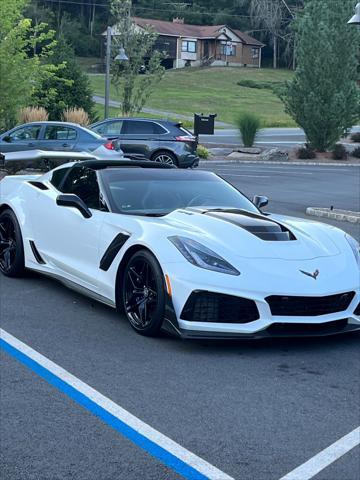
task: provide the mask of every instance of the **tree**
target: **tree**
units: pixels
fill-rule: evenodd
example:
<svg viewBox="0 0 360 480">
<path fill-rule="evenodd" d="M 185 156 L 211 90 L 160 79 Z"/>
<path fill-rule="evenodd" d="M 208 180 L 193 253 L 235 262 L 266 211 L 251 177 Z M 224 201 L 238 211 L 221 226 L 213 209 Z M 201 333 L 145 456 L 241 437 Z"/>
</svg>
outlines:
<svg viewBox="0 0 360 480">
<path fill-rule="evenodd" d="M 27 106 L 35 89 L 43 77 L 51 75 L 51 71 L 41 62 L 50 54 L 53 44 L 54 32 L 48 30 L 46 25 L 42 23 L 33 28 L 31 24 L 31 20 L 23 18 L 22 12 L 27 2 L 26 0 L 8 0 L 2 3 L 0 19 L 0 87 L 1 91 L 0 100 L 0 130 L 6 130 L 16 124 L 17 114 L 21 108 Z M 41 44 L 41 51 L 34 54 L 36 44 Z"/>
<path fill-rule="evenodd" d="M 92 120 L 95 120 L 94 107 L 94 103 L 92 99 L 92 92 L 88 78 L 81 68 L 78 64 L 72 48 L 63 38 L 59 38 L 51 56 L 48 60 L 49 66 L 56 70 L 54 74 L 43 78 L 43 81 L 39 84 L 32 97 L 32 104 L 35 106 L 42 106 L 48 111 L 50 120 L 61 121 L 62 114 L 65 109 L 76 107 L 84 109 Z"/>
<path fill-rule="evenodd" d="M 282 96 L 286 110 L 304 130 L 309 143 L 320 152 L 332 147 L 353 126 L 360 116 L 360 94 L 357 82 L 357 73 L 359 46 L 359 33 L 356 28 L 351 28 L 347 23 L 353 8 L 353 0 L 340 0 L 333 3 L 330 8 L 327 0 L 309 0 L 305 4 L 305 8 L 302 14 L 298 16 L 296 27 L 296 54 L 298 66 L 294 78 L 287 86 Z"/>
<path fill-rule="evenodd" d="M 115 20 L 115 27 L 114 31 L 112 56 L 115 57 L 118 53 L 120 48 L 124 48 L 129 61 L 118 62 L 113 58 L 112 65 L 112 82 L 122 94 L 122 114 L 127 116 L 135 112 L 140 112 L 153 90 L 155 85 L 157 85 L 164 75 L 165 70 L 161 63 L 164 57 L 163 53 L 153 50 L 158 36 L 151 27 L 144 30 L 134 27 L 130 14 L 132 5 L 131 0 L 112 0 L 112 13 Z M 139 73 L 144 65 L 146 65 L 146 70 L 144 74 L 140 75 Z"/>
</svg>

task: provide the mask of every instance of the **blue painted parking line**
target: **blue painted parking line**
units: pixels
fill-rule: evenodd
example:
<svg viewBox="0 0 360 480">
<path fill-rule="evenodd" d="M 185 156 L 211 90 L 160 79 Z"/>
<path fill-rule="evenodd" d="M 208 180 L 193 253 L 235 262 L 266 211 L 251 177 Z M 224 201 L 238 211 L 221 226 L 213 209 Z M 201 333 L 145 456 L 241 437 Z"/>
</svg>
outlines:
<svg viewBox="0 0 360 480">
<path fill-rule="evenodd" d="M 151 427 L 106 397 L 30 347 L 0 328 L 0 348 L 26 366 L 46 381 L 103 421 L 125 437 L 183 477 L 190 480 L 234 480 L 226 474 Z"/>
</svg>

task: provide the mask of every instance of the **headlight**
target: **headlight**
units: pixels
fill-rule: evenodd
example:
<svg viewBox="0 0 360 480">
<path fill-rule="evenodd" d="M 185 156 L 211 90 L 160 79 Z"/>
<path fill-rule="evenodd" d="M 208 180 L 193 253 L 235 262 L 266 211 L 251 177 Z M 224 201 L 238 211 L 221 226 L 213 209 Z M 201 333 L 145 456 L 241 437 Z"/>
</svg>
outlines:
<svg viewBox="0 0 360 480">
<path fill-rule="evenodd" d="M 353 252 L 359 266 L 360 268 L 360 246 L 359 244 L 354 238 L 347 234 L 345 234 L 345 237 L 351 248 Z"/>
<path fill-rule="evenodd" d="M 241 273 L 220 256 L 205 246 L 191 239 L 177 236 L 167 237 L 186 259 L 195 266 L 205 269 L 222 273 L 237 276 Z"/>
</svg>

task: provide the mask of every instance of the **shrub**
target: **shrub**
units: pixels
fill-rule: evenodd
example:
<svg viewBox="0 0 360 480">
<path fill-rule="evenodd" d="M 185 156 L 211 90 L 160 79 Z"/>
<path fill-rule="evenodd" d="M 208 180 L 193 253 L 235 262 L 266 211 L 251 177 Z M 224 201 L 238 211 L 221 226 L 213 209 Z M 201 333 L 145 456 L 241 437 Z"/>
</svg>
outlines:
<svg viewBox="0 0 360 480">
<path fill-rule="evenodd" d="M 336 144 L 333 149 L 332 154 L 334 160 L 346 160 L 348 156 L 348 153 L 344 145 L 340 144 Z"/>
<path fill-rule="evenodd" d="M 47 111 L 42 107 L 25 107 L 20 110 L 18 115 L 18 119 L 20 123 L 26 123 L 40 121 L 47 121 L 49 116 L 48 115 Z"/>
<path fill-rule="evenodd" d="M 351 137 L 352 142 L 356 143 L 360 143 L 360 132 L 355 132 L 351 135 L 350 139 Z"/>
<path fill-rule="evenodd" d="M 296 153 L 298 159 L 312 159 L 316 158 L 316 154 L 314 150 L 309 144 L 305 144 L 305 145 L 299 148 Z"/>
<path fill-rule="evenodd" d="M 197 149 L 197 153 L 199 157 L 204 159 L 208 159 L 210 155 L 210 153 L 208 149 L 202 145 L 198 145 Z"/>
<path fill-rule="evenodd" d="M 352 151 L 351 155 L 356 158 L 359 158 L 360 160 L 360 147 L 357 147 L 356 149 Z"/>
<path fill-rule="evenodd" d="M 257 134 L 261 127 L 261 121 L 259 117 L 254 114 L 250 113 L 243 113 L 236 118 L 236 123 L 240 131 L 242 138 L 243 143 L 245 147 L 252 147 L 254 143 Z"/>
<path fill-rule="evenodd" d="M 67 108 L 62 114 L 62 120 L 68 122 L 76 123 L 81 125 L 84 126 L 88 126 L 90 123 L 90 119 L 88 113 L 82 108 Z"/>
</svg>

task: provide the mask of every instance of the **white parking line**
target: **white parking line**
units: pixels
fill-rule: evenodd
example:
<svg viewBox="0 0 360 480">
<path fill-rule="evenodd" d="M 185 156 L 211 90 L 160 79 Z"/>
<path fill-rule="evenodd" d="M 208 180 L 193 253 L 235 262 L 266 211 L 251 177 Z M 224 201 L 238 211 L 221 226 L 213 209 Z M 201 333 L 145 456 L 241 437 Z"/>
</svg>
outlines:
<svg viewBox="0 0 360 480">
<path fill-rule="evenodd" d="M 294 470 L 283 477 L 279 480 L 309 480 L 354 448 L 360 444 L 360 426 L 337 441 Z"/>
<path fill-rule="evenodd" d="M 123 435 L 176 472 L 190 480 L 234 480 L 234 479 L 183 447 L 139 419 L 61 367 L 2 329 L 0 329 L 0 347 L 54 386 Z"/>
</svg>

